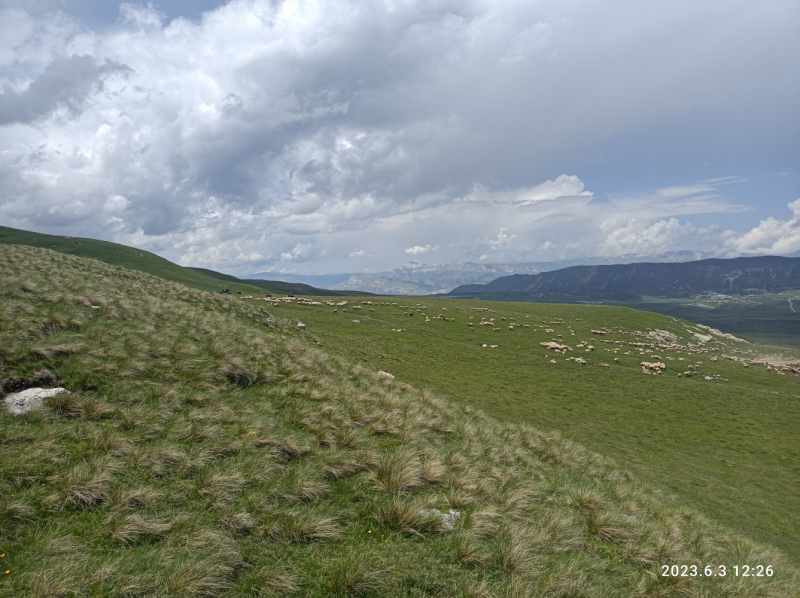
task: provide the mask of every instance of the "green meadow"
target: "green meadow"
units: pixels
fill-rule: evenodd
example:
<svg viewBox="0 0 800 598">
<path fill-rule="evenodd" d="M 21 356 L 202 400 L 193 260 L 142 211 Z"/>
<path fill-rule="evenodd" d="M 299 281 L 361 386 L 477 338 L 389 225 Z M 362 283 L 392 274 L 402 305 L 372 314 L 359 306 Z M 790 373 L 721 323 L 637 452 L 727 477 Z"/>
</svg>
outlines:
<svg viewBox="0 0 800 598">
<path fill-rule="evenodd" d="M 0 597 L 101 597 L 331 596 L 612 598 L 710 596 L 782 598 L 800 596 L 796 544 L 797 416 L 795 374 L 726 360 L 723 355 L 754 360 L 763 349 L 726 338 L 698 339 L 708 331 L 663 316 L 611 307 L 425 301 L 425 310 L 362 304 L 364 297 L 337 307 L 271 303 L 205 291 L 136 270 L 48 249 L 10 244 L 0 246 L 0 377 L 6 392 L 48 379 L 69 390 L 23 416 L 0 411 Z M 652 352 L 648 333 L 674 333 L 683 350 Z M 664 375 L 642 374 L 640 361 L 666 363 Z M 698 574 L 664 575 L 679 565 L 695 565 Z M 565 354 L 544 349 L 541 341 L 572 346 Z M 417 300 L 368 299 L 405 305 Z M 493 326 L 479 326 L 480 318 L 495 318 Z M 512 322 L 532 326 L 508 331 Z"/>
<path fill-rule="evenodd" d="M 540 429 L 556 431 L 610 457 L 734 529 L 781 547 L 800 560 L 800 386 L 797 376 L 726 360 L 721 355 L 755 359 L 764 355 L 786 360 L 797 359 L 796 351 L 719 338 L 702 345 L 691 334 L 707 332 L 669 316 L 612 306 L 491 302 L 393 297 L 372 299 L 373 303 L 398 303 L 394 306 L 362 306 L 362 310 L 332 313 L 334 308 L 283 304 L 273 310 L 276 314 L 303 320 L 309 334 L 329 348 L 416 385 L 427 387 L 507 421 L 530 423 Z M 611 345 L 602 341 L 631 341 L 631 331 L 668 330 L 707 353 L 657 351 L 668 366 L 664 376 L 642 374 L 641 361 L 652 361 L 653 350 Z M 556 356 L 539 345 L 559 336 L 575 351 Z M 550 329 L 517 328 L 509 332 L 510 317 L 517 323 L 545 325 Z M 591 329 L 618 328 L 630 334 L 592 335 Z M 476 324 L 483 317 L 495 317 L 501 331 Z M 698 362 L 700 374 L 688 378 L 676 376 Z M 583 367 L 564 358 L 581 355 L 589 364 Z M 591 353 L 576 347 L 583 340 L 596 346 Z M 410 317 L 408 307 L 419 303 L 426 307 Z M 439 313 L 455 321 L 435 320 Z M 473 311 L 472 307 L 492 309 L 488 312 Z M 466 323 L 476 323 L 472 332 Z"/>
</svg>

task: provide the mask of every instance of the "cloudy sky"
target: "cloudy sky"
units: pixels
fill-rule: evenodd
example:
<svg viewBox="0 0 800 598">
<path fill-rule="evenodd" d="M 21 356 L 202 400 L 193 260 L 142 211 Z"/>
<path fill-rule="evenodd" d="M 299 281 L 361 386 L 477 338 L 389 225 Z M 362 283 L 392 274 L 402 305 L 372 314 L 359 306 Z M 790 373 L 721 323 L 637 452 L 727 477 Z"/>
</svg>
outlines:
<svg viewBox="0 0 800 598">
<path fill-rule="evenodd" d="M 42 232 L 107 239 L 151 250 L 179 263 L 241 274 L 268 270 L 311 274 L 386 270 L 407 261 L 501 263 L 658 254 L 688 248 L 721 256 L 800 253 L 800 4 L 795 0 L 473 0 L 385 1 L 165 0 L 147 5 L 100 0 L 0 0 L 0 224 Z"/>
</svg>

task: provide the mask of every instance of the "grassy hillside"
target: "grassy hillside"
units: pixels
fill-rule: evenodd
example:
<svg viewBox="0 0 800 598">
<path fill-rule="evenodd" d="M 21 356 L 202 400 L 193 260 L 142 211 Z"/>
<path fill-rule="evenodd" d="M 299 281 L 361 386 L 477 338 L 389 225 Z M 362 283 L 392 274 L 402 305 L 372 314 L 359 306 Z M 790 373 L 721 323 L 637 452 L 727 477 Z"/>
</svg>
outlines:
<svg viewBox="0 0 800 598">
<path fill-rule="evenodd" d="M 138 272 L 38 248 L 0 246 L 0 374 L 6 387 L 23 385 L 46 368 L 72 393 L 50 400 L 44 409 L 16 417 L 0 410 L 0 540 L 3 569 L 0 596 L 593 596 L 800 596 L 797 569 L 776 551 L 721 528 L 655 490 L 601 456 L 559 436 L 518 423 L 504 423 L 463 405 L 325 352 L 276 309 L 226 296 L 201 292 Z M 717 578 L 661 577 L 660 565 L 695 564 L 729 574 Z M 772 577 L 736 577 L 732 566 L 771 565 Z"/>
<path fill-rule="evenodd" d="M 143 272 L 197 289 L 218 292 L 225 286 L 229 287 L 232 293 L 252 294 L 276 293 L 280 294 L 289 293 L 320 294 L 321 291 L 307 285 L 286 283 L 277 281 L 244 281 L 232 276 L 205 269 L 182 267 L 150 252 L 114 243 L 91 239 L 49 235 L 0 226 L 0 244 L 14 244 L 45 248 L 67 254 L 95 259 L 112 265 L 121 266 Z M 326 291 L 326 295 L 338 293 Z"/>
<path fill-rule="evenodd" d="M 294 294 L 308 296 L 313 296 L 336 297 L 342 296 L 357 297 L 363 297 L 374 296 L 370 293 L 351 291 L 342 292 L 316 288 L 310 285 L 302 283 L 294 283 L 279 281 L 252 279 L 239 279 L 233 276 L 202 268 L 189 267 L 188 269 L 208 276 L 233 283 L 247 284 L 265 290 L 274 292 L 280 294 Z"/>
<path fill-rule="evenodd" d="M 364 306 L 361 311 L 284 304 L 272 311 L 300 319 L 323 345 L 377 369 L 385 369 L 404 381 L 436 390 L 507 421 L 530 423 L 541 429 L 555 430 L 607 455 L 656 484 L 668 488 L 705 513 L 743 533 L 780 546 L 800 562 L 800 383 L 794 373 L 726 360 L 721 355 L 752 359 L 769 352 L 775 359 L 797 359 L 797 351 L 764 347 L 717 337 L 703 345 L 694 334 L 708 331 L 666 316 L 619 307 L 392 298 L 383 301 L 397 304 Z M 646 334 L 659 328 L 677 334 L 684 350 L 613 344 L 623 342 L 654 343 Z M 657 354 L 668 367 L 664 376 L 642 374 L 641 361 L 653 362 Z M 575 349 L 564 356 L 542 348 L 539 343 L 559 340 Z M 482 317 L 495 319 L 501 332 L 478 324 Z M 699 361 L 699 376 L 677 377 Z M 418 300 L 428 309 L 416 309 L 416 316 L 404 316 Z M 511 319 L 533 327 L 508 330 Z M 593 353 L 577 347 L 582 340 L 597 347 Z M 600 327 L 615 331 L 601 337 L 590 333 Z M 587 366 L 564 360 L 574 356 L 586 358 Z M 455 321 L 436 320 L 439 313 Z M 494 310 L 490 312 L 472 311 L 473 307 Z M 467 326 L 467 321 L 476 324 L 474 333 Z"/>
</svg>

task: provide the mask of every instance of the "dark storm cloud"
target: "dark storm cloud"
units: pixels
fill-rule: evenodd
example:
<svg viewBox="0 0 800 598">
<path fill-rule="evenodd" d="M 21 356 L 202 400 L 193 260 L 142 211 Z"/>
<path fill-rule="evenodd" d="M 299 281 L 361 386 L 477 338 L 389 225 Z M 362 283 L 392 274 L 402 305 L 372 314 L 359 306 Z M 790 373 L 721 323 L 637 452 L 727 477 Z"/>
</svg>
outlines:
<svg viewBox="0 0 800 598">
<path fill-rule="evenodd" d="M 631 252 L 644 255 L 701 239 L 713 250 L 734 251 L 784 246 L 779 239 L 794 239 L 795 209 L 785 208 L 797 196 L 764 192 L 771 179 L 751 177 L 741 166 L 758 164 L 762 172 L 788 171 L 791 180 L 800 161 L 800 39 L 793 24 L 800 16 L 800 5 L 788 0 L 765 4 L 717 0 L 635 3 L 624 0 L 468 0 L 444 2 L 326 0 L 319 2 L 236 0 L 200 16 L 177 1 L 147 6 L 123 3 L 114 19 L 93 31 L 42 8 L 33 16 L 20 7 L 0 14 L 0 110 L 7 125 L 0 133 L 0 218 L 23 227 L 68 222 L 193 263 L 231 268 L 240 263 L 324 264 L 324 268 L 348 269 L 347 260 L 359 257 L 359 267 L 389 268 L 418 248 L 437 247 L 436 260 L 539 260 Z M 726 186 L 694 182 L 738 174 L 749 180 Z M 718 217 L 739 223 L 739 234 L 714 225 Z M 80 17 L 91 3 L 63 5 Z M 750 195 L 730 199 L 731 189 L 748 186 Z M 593 198 L 600 180 L 605 197 Z"/>
<path fill-rule="evenodd" d="M 17 92 L 7 83 L 3 85 L 3 92 L 0 96 L 0 125 L 12 123 L 27 123 L 45 117 L 59 108 L 65 108 L 74 116 L 80 112 L 91 94 L 103 91 L 103 77 L 112 73 L 128 73 L 132 70 L 124 65 L 107 61 L 103 64 L 96 64 L 92 57 L 75 55 L 67 59 L 56 60 L 46 66 L 43 72 L 23 91 Z"/>
</svg>

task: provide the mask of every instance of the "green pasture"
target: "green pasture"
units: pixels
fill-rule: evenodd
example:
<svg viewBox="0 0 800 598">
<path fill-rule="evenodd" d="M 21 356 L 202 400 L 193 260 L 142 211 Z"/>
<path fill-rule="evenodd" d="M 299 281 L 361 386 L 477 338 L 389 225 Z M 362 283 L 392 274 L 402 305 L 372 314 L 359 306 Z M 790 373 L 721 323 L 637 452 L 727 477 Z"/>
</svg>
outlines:
<svg viewBox="0 0 800 598">
<path fill-rule="evenodd" d="M 796 358 L 794 350 L 719 339 L 701 346 L 690 333 L 704 331 L 667 316 L 620 307 L 391 297 L 370 299 L 375 303 L 394 303 L 398 306 L 361 305 L 361 310 L 293 305 L 265 306 L 271 313 L 304 321 L 308 333 L 326 348 L 391 373 L 403 381 L 430 388 L 508 421 L 529 423 L 541 429 L 555 430 L 617 460 L 621 465 L 676 494 L 709 516 L 733 528 L 779 546 L 800 560 L 800 384 L 796 375 L 726 360 L 718 356 Z M 625 334 L 593 335 L 590 330 L 602 328 L 647 332 L 652 329 L 669 330 L 708 353 L 659 352 L 667 365 L 665 376 L 643 375 L 640 362 L 651 361 L 652 349 L 621 348 L 616 354 L 605 351 L 615 346 L 601 341 L 646 341 Z M 575 351 L 557 356 L 539 345 L 559 336 Z M 553 333 L 521 327 L 509 332 L 510 317 L 517 323 L 541 324 L 563 319 L 564 324 L 548 324 Z M 477 324 L 482 317 L 494 317 L 501 331 Z M 676 376 L 700 361 L 699 374 L 688 378 Z M 597 348 L 592 353 L 577 348 L 579 341 L 588 341 Z M 585 367 L 564 359 L 580 355 L 589 363 Z M 473 307 L 490 308 L 491 312 L 473 311 Z M 436 320 L 440 314 L 456 321 Z M 476 323 L 472 332 L 466 323 Z"/>
</svg>

